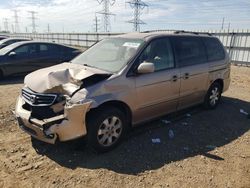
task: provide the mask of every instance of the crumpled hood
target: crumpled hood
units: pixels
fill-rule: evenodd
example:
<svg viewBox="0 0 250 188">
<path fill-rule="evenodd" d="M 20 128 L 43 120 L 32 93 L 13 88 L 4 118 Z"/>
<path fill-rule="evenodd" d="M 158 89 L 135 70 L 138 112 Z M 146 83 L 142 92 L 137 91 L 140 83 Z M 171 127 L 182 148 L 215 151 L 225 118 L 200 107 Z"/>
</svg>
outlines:
<svg viewBox="0 0 250 188">
<path fill-rule="evenodd" d="M 35 92 L 42 93 L 57 93 L 70 95 L 75 91 L 80 88 L 84 80 L 85 79 L 96 74 L 107 74 L 107 72 L 99 70 L 92 68 L 87 68 L 82 65 L 70 63 L 63 63 L 61 64 L 42 69 L 33 72 L 29 74 L 25 77 L 24 82 L 27 87 Z"/>
</svg>

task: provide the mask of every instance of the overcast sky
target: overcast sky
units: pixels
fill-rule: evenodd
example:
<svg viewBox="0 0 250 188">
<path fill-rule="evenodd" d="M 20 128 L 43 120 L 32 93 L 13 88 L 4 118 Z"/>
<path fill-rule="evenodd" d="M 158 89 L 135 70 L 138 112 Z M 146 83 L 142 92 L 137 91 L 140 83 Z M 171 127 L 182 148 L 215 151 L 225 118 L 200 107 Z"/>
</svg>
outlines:
<svg viewBox="0 0 250 188">
<path fill-rule="evenodd" d="M 223 16 L 225 20 L 224 28 L 227 28 L 230 21 L 230 27 L 234 29 L 250 29 L 250 0 L 144 0 L 144 2 L 148 4 L 148 8 L 143 8 L 141 18 L 146 24 L 141 26 L 141 30 L 164 29 L 184 29 L 188 30 L 201 29 L 220 29 L 222 24 Z M 25 32 L 25 28 L 31 31 L 31 24 L 30 13 L 27 11 L 37 11 L 36 17 L 37 31 L 40 32 L 45 32 L 49 23 L 51 32 L 80 32 L 94 32 L 94 26 L 93 28 L 95 12 L 102 10 L 102 6 L 95 0 L 0 0 L 0 29 L 4 29 L 4 18 L 8 18 L 9 29 L 10 31 L 14 22 L 14 14 L 13 10 L 18 10 L 20 31 Z M 116 3 L 110 7 L 110 11 L 116 15 L 110 19 L 112 32 L 127 32 L 133 30 L 133 25 L 126 22 L 127 21 L 133 19 L 133 11 L 129 5 L 125 3 L 128 0 L 116 0 Z M 100 29 L 103 30 L 102 17 L 98 14 L 100 21 Z"/>
</svg>

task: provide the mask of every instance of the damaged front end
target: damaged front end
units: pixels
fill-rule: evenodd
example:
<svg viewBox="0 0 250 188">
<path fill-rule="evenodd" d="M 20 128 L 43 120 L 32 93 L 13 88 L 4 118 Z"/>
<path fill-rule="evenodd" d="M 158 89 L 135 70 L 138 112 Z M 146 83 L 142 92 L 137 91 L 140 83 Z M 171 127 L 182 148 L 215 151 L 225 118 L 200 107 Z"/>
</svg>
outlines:
<svg viewBox="0 0 250 188">
<path fill-rule="evenodd" d="M 53 144 L 57 141 L 66 141 L 78 138 L 87 134 L 85 118 L 87 113 L 90 109 L 92 102 L 91 100 L 86 100 L 87 91 L 85 87 L 89 86 L 105 79 L 109 76 L 108 75 L 99 73 L 90 72 L 85 69 L 79 69 L 79 67 L 71 64 L 65 64 L 40 70 L 32 73 L 25 78 L 25 86 L 17 100 L 15 113 L 20 127 L 22 129 L 33 137 L 45 142 Z M 45 79 L 38 79 L 40 75 Z M 76 99 L 78 100 L 71 100 Z"/>
<path fill-rule="evenodd" d="M 66 101 L 65 97 L 54 95 L 58 98 L 63 101 L 54 101 L 51 105 L 51 97 L 46 94 L 41 95 L 24 88 L 22 91 L 22 95 L 18 98 L 16 106 L 16 114 L 19 125 L 23 130 L 32 136 L 38 139 L 48 143 L 54 144 L 58 138 L 59 141 L 65 141 L 70 140 L 86 135 L 87 131 L 86 132 L 85 118 L 86 114 L 90 107 L 91 102 L 87 102 L 82 104 L 73 104 L 69 105 Z"/>
</svg>

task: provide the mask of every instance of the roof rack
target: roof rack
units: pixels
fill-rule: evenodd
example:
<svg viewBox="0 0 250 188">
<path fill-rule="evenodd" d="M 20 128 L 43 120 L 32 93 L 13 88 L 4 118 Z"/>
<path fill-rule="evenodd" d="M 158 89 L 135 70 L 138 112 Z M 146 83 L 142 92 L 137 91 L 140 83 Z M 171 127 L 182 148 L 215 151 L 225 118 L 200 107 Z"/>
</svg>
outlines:
<svg viewBox="0 0 250 188">
<path fill-rule="evenodd" d="M 146 33 L 159 32 L 167 32 L 172 33 L 170 32 L 174 32 L 177 30 L 146 30 L 148 31 L 143 31 L 140 33 Z"/>
<path fill-rule="evenodd" d="M 206 34 L 210 36 L 212 36 L 212 34 L 207 32 L 196 32 L 188 31 L 181 30 L 173 32 L 176 34 L 187 33 L 198 35 L 202 34 Z"/>
<path fill-rule="evenodd" d="M 140 33 L 145 33 L 160 32 L 167 32 L 177 34 L 188 33 L 197 35 L 204 34 L 211 36 L 212 36 L 212 34 L 207 32 L 196 32 L 181 30 L 147 30 L 149 31 L 144 31 Z"/>
</svg>

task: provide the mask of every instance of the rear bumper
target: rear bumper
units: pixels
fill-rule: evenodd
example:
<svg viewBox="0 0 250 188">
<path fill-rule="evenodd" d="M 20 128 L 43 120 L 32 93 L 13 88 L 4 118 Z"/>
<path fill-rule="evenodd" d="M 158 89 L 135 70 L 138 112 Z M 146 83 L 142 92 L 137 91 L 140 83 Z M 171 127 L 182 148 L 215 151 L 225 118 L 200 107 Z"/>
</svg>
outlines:
<svg viewBox="0 0 250 188">
<path fill-rule="evenodd" d="M 37 139 L 48 143 L 53 144 L 57 141 L 66 141 L 78 138 L 87 134 L 85 119 L 86 114 L 89 109 L 91 102 L 82 104 L 75 104 L 71 106 L 65 106 L 64 110 L 64 114 L 47 119 L 39 120 L 31 116 L 31 112 L 23 108 L 24 100 L 20 97 L 17 98 L 16 108 L 15 112 L 17 119 L 18 123 L 21 129 L 33 137 Z"/>
</svg>

